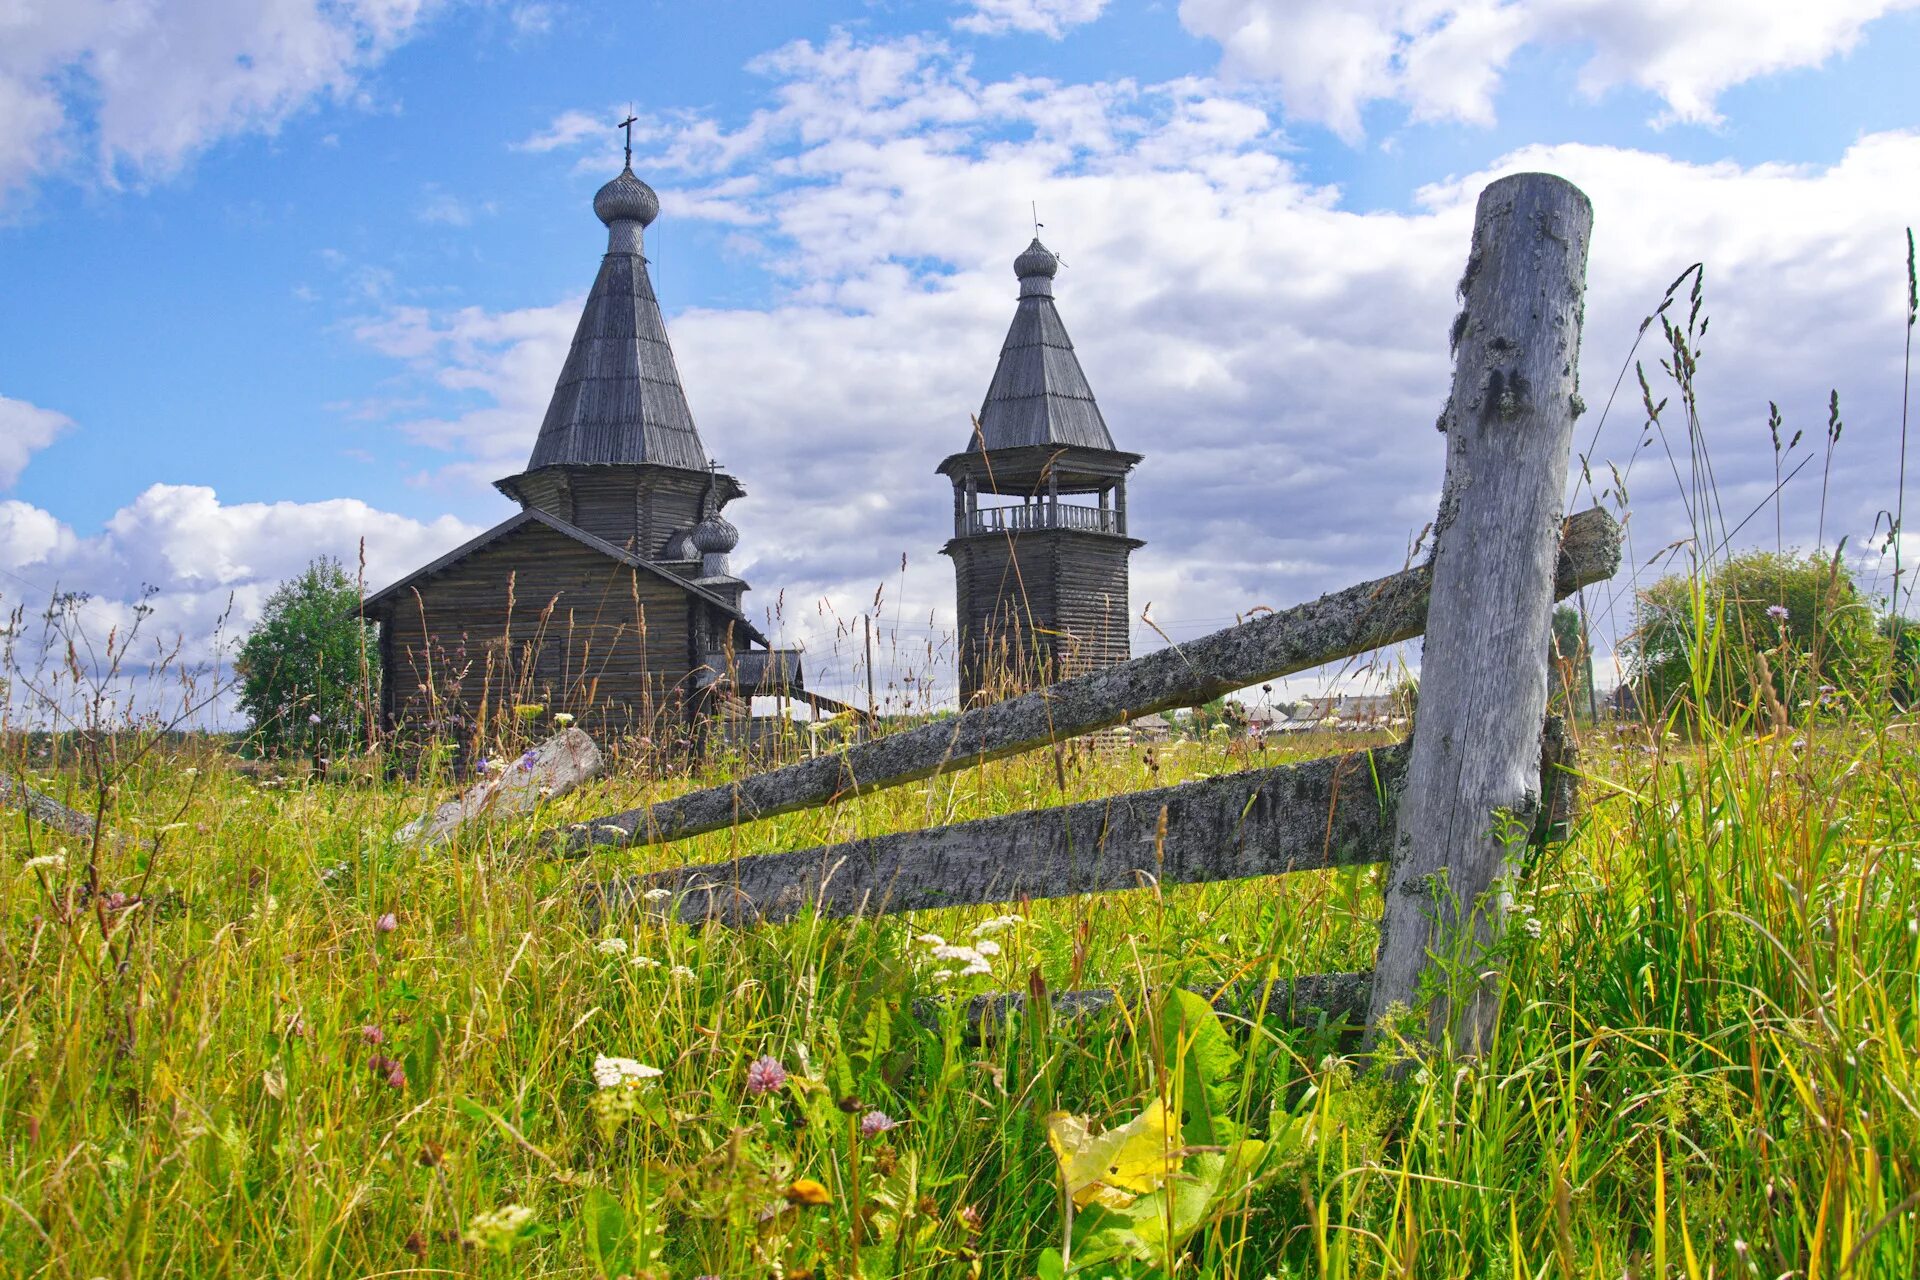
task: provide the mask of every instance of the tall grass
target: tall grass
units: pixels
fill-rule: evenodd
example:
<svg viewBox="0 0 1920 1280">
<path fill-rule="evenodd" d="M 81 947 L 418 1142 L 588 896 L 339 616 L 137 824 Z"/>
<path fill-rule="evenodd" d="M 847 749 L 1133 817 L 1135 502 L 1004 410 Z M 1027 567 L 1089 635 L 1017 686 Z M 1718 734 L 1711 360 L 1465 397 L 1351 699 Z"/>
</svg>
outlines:
<svg viewBox="0 0 1920 1280">
<path fill-rule="evenodd" d="M 3 834 L 0 970 L 0 1258 L 8 1275 L 480 1273 L 763 1275 L 778 1263 L 844 1273 L 855 1169 L 871 1205 L 912 1191 L 906 1225 L 865 1234 L 866 1273 L 1027 1275 L 1063 1228 L 1041 1117 L 1055 1107 L 1124 1119 L 1154 1087 L 1150 1039 L 1136 1020 L 1110 1015 L 971 1042 L 956 1020 L 915 1021 L 914 1001 L 948 993 L 917 934 L 963 937 L 989 910 L 698 933 L 630 923 L 605 937 L 587 934 L 575 891 L 615 868 L 785 847 L 1134 788 L 1151 780 L 1143 753 L 1076 758 L 1066 798 L 1050 761 L 1019 760 L 659 852 L 576 865 L 543 859 L 502 827 L 432 856 L 397 848 L 389 836 L 425 799 L 402 785 L 254 782 L 214 754 L 147 759 L 124 784 L 121 824 L 158 845 L 109 847 L 99 895 L 65 866 L 27 866 L 17 825 Z M 1911 729 L 1887 723 L 1674 743 L 1640 730 L 1588 733 L 1592 804 L 1575 835 L 1525 885 L 1497 1038 L 1484 1059 L 1389 1076 L 1347 1057 L 1336 1033 L 1246 1026 L 1240 1105 L 1257 1134 L 1297 1116 L 1312 1138 L 1251 1202 L 1196 1241 L 1186 1269 L 1201 1275 L 1912 1275 L 1920 1265 L 1920 1024 L 1920 878 Z M 992 972 L 963 989 L 1160 985 L 1366 966 L 1373 946 L 1374 873 L 1348 872 L 1020 905 Z M 662 1069 L 662 1111 L 602 1140 L 593 1113 L 595 1055 L 629 1056 Z M 749 1097 L 744 1071 L 760 1055 L 903 1123 L 859 1142 L 794 1091 Z M 534 1217 L 505 1255 L 462 1242 L 481 1214 L 512 1202 Z M 1158 750 L 1161 782 L 1241 765 L 1214 748 Z M 833 1204 L 758 1217 L 798 1177 L 824 1183 Z"/>
</svg>

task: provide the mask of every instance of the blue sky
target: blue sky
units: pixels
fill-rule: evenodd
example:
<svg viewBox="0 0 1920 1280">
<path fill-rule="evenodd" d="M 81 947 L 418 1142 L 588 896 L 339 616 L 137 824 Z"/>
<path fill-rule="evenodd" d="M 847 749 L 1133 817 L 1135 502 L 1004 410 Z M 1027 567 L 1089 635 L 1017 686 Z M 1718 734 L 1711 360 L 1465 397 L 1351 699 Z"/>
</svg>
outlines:
<svg viewBox="0 0 1920 1280">
<path fill-rule="evenodd" d="M 1920 145 L 1908 82 L 1920 45 L 1920 8 L 1891 4 L 1703 3 L 1676 11 L 1644 1 L 1006 0 L 872 4 L 204 3 L 31 5 L 0 60 L 0 598 L 19 600 L 56 585 L 96 592 L 104 619 L 152 583 L 164 623 L 198 638 L 229 595 L 243 618 L 310 554 L 368 546 L 372 577 L 395 576 L 511 510 L 486 484 L 524 457 L 604 239 L 587 202 L 619 165 L 618 116 L 629 101 L 642 119 L 635 166 L 663 195 L 647 248 L 706 444 L 747 483 L 740 557 L 761 608 L 788 591 L 787 630 L 816 645 L 831 642 L 818 599 L 851 613 L 886 579 L 905 635 L 938 635 L 952 584 L 937 548 L 945 497 L 931 467 L 962 440 L 1013 305 L 1009 261 L 1024 243 L 1031 200 L 1066 262 L 1060 305 L 1120 444 L 1147 454 L 1136 488 L 1136 601 L 1175 637 L 1397 566 L 1438 491 L 1446 323 L 1478 187 L 1513 167 L 1553 167 L 1586 187 L 1598 210 L 1585 377 L 1611 385 L 1642 316 L 1680 267 L 1705 259 L 1716 337 L 1702 381 L 1729 507 L 1764 496 L 1773 468 L 1760 424 L 1769 398 L 1815 436 L 1832 385 L 1849 416 L 1827 520 L 1862 548 L 1893 493 L 1906 226 L 1920 218 Z M 1684 530 L 1672 497 L 1643 472 L 1631 496 L 1647 552 Z M 1630 458 L 1640 438 L 1637 406 L 1620 405 L 1595 458 Z M 1812 545 L 1818 494 L 1791 491 L 1781 523 L 1788 541 Z"/>
</svg>

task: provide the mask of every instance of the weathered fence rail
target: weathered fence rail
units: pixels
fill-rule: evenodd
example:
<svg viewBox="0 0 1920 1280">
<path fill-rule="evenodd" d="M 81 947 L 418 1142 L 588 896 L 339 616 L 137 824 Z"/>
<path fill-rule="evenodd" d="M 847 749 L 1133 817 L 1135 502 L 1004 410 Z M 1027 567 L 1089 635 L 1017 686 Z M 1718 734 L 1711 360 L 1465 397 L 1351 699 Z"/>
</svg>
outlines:
<svg viewBox="0 0 1920 1280">
<path fill-rule="evenodd" d="M 1131 889 L 1152 881 L 1164 884 L 1209 882 L 1384 860 L 1391 845 L 1390 796 L 1405 765 L 1401 748 L 1387 748 L 1244 772 L 1044 810 L 1029 811 L 792 852 L 759 855 L 636 877 L 599 890 L 609 910 L 644 902 L 647 891 L 669 890 L 682 921 L 780 921 L 809 906 L 828 916 L 874 914 Z"/>
<path fill-rule="evenodd" d="M 554 838 L 571 851 L 582 852 L 592 845 L 661 843 L 845 800 L 860 794 L 924 779 L 952 769 L 1040 748 L 1158 711 L 1199 705 L 1230 692 L 1419 636 L 1425 627 L 1432 570 L 1423 564 L 1175 646 L 925 726 L 732 782 L 575 825 Z M 1620 529 L 1609 513 L 1595 507 L 1566 520 L 1559 545 L 1553 593 L 1557 599 L 1610 577 L 1618 568 Z"/>
<path fill-rule="evenodd" d="M 596 888 L 590 905 L 601 913 L 662 901 L 685 922 L 780 920 L 810 905 L 828 916 L 888 912 L 1125 889 L 1143 884 L 1217 881 L 1356 863 L 1391 861 L 1378 964 L 1372 973 L 1308 975 L 1252 989 L 1296 1019 L 1308 1008 L 1350 1017 L 1364 1009 L 1370 1030 L 1438 990 L 1424 1017 L 1428 1038 L 1473 1052 L 1485 1044 L 1496 1002 L 1489 955 L 1526 842 L 1567 810 L 1570 787 L 1551 726 L 1542 740 L 1552 602 L 1617 571 L 1620 529 L 1599 509 L 1561 520 L 1573 419 L 1581 412 L 1577 371 L 1591 205 L 1574 186 L 1548 174 L 1502 178 L 1482 192 L 1452 340 L 1457 360 L 1451 393 L 1438 425 L 1448 438 L 1446 477 L 1430 563 L 938 723 L 575 827 L 555 837 L 569 848 L 668 841 L 815 806 L 1042 746 L 1426 634 L 1419 709 L 1409 744 L 1026 813 L 657 873 Z M 1088 990 L 1049 997 L 1063 1011 L 1103 1007 L 1115 994 Z M 1020 995 L 975 999 L 968 1016 L 984 1021 L 1022 1006 Z M 1233 988 L 1211 996 L 1247 1006 L 1247 992 Z"/>
</svg>

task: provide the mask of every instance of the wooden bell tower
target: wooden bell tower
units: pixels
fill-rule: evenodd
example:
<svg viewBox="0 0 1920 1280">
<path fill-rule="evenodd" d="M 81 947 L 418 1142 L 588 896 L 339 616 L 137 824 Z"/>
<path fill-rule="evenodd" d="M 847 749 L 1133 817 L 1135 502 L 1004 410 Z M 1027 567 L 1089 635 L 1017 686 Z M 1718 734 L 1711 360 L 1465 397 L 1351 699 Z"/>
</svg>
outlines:
<svg viewBox="0 0 1920 1280">
<path fill-rule="evenodd" d="M 1053 282 L 1060 260 L 1036 238 L 1013 264 L 1020 283 L 1019 302 L 968 448 L 945 459 L 937 469 L 954 484 L 954 535 L 942 550 L 955 562 L 959 637 L 960 698 L 964 708 L 1129 658 L 1129 555 L 1143 543 L 1129 535 L 1125 477 L 1142 456 L 1117 450 L 1053 301 Z"/>
</svg>

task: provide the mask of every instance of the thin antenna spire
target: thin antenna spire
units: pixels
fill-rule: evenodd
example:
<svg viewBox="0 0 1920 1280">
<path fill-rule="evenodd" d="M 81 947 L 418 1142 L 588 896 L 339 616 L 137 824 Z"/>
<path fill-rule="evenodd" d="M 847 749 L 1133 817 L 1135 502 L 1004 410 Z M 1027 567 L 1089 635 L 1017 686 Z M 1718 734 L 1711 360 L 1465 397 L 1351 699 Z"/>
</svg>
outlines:
<svg viewBox="0 0 1920 1280">
<path fill-rule="evenodd" d="M 1037 241 L 1039 237 L 1038 233 L 1045 225 L 1038 219 L 1037 212 L 1037 201 L 1030 201 L 1030 206 L 1034 228 L 1034 237 Z"/>
<path fill-rule="evenodd" d="M 625 154 L 624 167 L 631 169 L 632 146 L 631 141 L 631 126 L 638 121 L 634 114 L 630 103 L 628 117 L 618 125 L 625 131 Z"/>
</svg>

